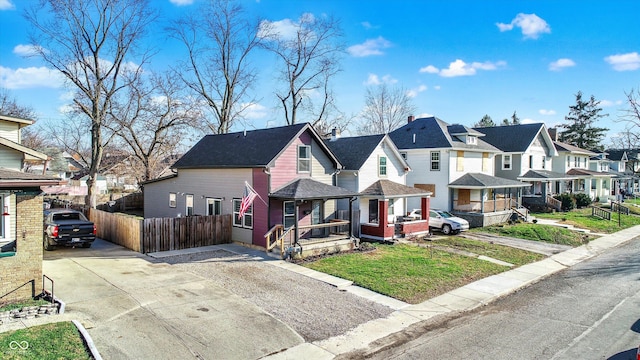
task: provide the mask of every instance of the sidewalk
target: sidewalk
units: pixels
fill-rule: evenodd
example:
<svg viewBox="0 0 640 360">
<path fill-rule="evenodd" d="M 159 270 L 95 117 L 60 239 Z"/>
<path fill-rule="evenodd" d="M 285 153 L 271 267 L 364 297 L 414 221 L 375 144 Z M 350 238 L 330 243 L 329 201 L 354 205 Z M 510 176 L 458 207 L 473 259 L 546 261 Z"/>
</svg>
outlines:
<svg viewBox="0 0 640 360">
<path fill-rule="evenodd" d="M 411 325 L 440 315 L 473 310 L 530 285 L 571 266 L 596 256 L 606 250 L 620 245 L 640 236 L 640 225 L 595 239 L 588 244 L 559 253 L 538 262 L 522 266 L 512 270 L 477 281 L 419 304 L 411 305 L 394 300 L 393 307 L 396 311 L 386 318 L 370 321 L 342 335 L 311 343 L 303 343 L 276 354 L 264 357 L 271 360 L 290 359 L 332 359 L 336 356 L 362 349 L 374 350 L 385 345 L 371 345 L 376 341 L 407 328 Z M 342 280 L 295 265 L 278 261 L 266 261 L 285 268 L 341 287 L 358 294 L 359 290 L 349 288 L 354 286 Z M 381 301 L 387 302 L 390 298 L 378 294 Z M 365 293 L 371 300 L 376 301 L 377 297 Z"/>
</svg>

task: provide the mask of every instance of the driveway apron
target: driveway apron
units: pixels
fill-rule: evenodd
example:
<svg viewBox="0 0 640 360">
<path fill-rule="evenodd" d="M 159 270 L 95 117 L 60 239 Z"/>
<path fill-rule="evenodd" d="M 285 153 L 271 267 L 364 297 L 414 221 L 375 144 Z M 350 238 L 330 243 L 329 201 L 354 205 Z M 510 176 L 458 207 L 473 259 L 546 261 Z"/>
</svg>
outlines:
<svg viewBox="0 0 640 360">
<path fill-rule="evenodd" d="M 231 358 L 255 359 L 277 351 L 295 346 L 305 342 L 297 333 L 253 304 L 203 278 L 191 273 L 180 271 L 168 264 L 157 262 L 145 256 L 98 239 L 90 249 L 60 249 L 45 253 L 43 264 L 44 273 L 55 281 L 54 295 L 66 303 L 65 313 L 73 316 L 85 326 L 104 359 L 208 359 Z"/>
</svg>

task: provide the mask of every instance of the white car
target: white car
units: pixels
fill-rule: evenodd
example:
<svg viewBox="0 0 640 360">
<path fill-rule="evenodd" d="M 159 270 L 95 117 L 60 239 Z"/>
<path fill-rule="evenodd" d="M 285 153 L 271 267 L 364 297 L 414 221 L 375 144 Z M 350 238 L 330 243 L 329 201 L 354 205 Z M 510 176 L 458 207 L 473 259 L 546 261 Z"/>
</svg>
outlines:
<svg viewBox="0 0 640 360">
<path fill-rule="evenodd" d="M 446 235 L 452 234 L 456 234 L 462 231 L 465 231 L 469 229 L 469 224 L 467 220 L 457 217 L 446 211 L 434 209 L 430 209 L 429 226 L 431 228 L 438 229 Z"/>
</svg>

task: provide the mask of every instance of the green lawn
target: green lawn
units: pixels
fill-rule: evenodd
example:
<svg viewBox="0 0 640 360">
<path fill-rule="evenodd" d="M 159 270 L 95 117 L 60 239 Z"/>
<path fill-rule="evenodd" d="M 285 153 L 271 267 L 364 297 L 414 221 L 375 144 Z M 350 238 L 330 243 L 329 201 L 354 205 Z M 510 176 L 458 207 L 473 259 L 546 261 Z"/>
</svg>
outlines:
<svg viewBox="0 0 640 360">
<path fill-rule="evenodd" d="M 470 232 L 489 233 L 504 236 L 564 245 L 576 247 L 586 243 L 596 237 L 579 232 L 570 230 L 556 226 L 539 224 L 525 223 L 517 223 L 513 225 L 498 225 L 471 229 Z"/>
<path fill-rule="evenodd" d="M 83 359 L 92 359 L 91 355 L 87 351 L 80 333 L 72 322 L 58 322 L 2 333 L 0 333 L 0 358 L 7 360 L 32 360 Z"/>
<path fill-rule="evenodd" d="M 439 246 L 446 246 L 452 248 L 466 251 L 504 261 L 518 266 L 541 260 L 545 258 L 544 255 L 531 252 L 506 246 L 479 241 L 476 241 L 453 236 L 439 238 L 433 241 L 433 244 Z"/>
<path fill-rule="evenodd" d="M 591 208 L 585 208 L 583 209 L 577 209 L 567 212 L 545 213 L 532 213 L 532 215 L 539 218 L 556 219 L 564 223 L 573 225 L 579 228 L 587 229 L 599 233 L 612 233 L 633 226 L 640 225 L 640 217 L 635 215 L 620 215 L 621 226 L 618 225 L 618 214 L 612 214 L 612 221 L 602 219 L 591 215 Z"/>
<path fill-rule="evenodd" d="M 312 269 L 353 281 L 357 285 L 388 296 L 413 304 L 419 303 L 457 288 L 474 281 L 508 270 L 510 268 L 474 258 L 450 253 L 445 251 L 433 250 L 418 246 L 401 244 L 391 245 L 376 244 L 374 251 L 366 253 L 357 253 L 342 254 L 321 259 L 304 265 Z"/>
</svg>

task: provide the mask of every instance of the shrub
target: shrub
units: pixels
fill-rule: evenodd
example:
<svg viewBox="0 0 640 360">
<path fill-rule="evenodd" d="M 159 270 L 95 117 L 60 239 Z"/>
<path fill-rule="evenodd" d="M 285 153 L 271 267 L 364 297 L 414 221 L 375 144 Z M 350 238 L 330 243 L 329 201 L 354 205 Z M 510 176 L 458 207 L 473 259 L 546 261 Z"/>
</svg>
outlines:
<svg viewBox="0 0 640 360">
<path fill-rule="evenodd" d="M 576 208 L 576 201 L 570 194 L 566 193 L 560 195 L 556 195 L 554 198 L 560 201 L 561 201 L 561 209 L 564 211 L 569 211 Z"/>
<path fill-rule="evenodd" d="M 577 193 L 579 194 L 574 194 L 574 198 L 576 203 L 577 208 L 581 208 L 589 206 L 592 202 L 592 200 L 589 195 L 582 193 Z"/>
</svg>

